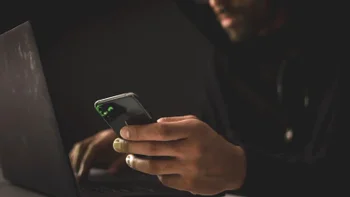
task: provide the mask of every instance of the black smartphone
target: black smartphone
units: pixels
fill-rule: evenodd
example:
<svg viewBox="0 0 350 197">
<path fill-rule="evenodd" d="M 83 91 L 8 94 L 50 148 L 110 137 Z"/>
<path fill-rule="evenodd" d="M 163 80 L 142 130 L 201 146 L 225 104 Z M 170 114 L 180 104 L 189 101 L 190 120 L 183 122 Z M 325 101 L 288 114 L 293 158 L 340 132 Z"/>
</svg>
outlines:
<svg viewBox="0 0 350 197">
<path fill-rule="evenodd" d="M 95 102 L 95 108 L 100 115 L 105 121 L 116 133 L 120 138 L 120 129 L 127 125 L 141 125 L 155 122 L 150 114 L 143 106 L 139 100 L 139 97 L 135 93 L 129 92 L 131 93 L 126 93 L 99 100 Z"/>
<path fill-rule="evenodd" d="M 121 128 L 127 125 L 140 125 L 153 123 L 155 122 L 151 115 L 144 107 L 141 103 L 138 96 L 132 92 L 122 94 L 99 100 L 95 102 L 95 108 L 100 115 L 105 121 L 114 131 L 121 139 L 120 132 Z M 159 156 L 148 156 L 135 154 L 136 157 L 148 159 L 170 159 L 169 157 Z"/>
</svg>

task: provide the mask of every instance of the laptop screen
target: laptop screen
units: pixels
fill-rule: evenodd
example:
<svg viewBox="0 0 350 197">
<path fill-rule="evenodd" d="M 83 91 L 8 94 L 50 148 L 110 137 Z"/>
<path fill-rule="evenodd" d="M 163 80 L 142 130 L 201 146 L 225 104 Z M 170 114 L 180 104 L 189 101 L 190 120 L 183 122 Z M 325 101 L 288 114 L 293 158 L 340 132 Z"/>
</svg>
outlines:
<svg viewBox="0 0 350 197">
<path fill-rule="evenodd" d="M 1 57 L 0 70 L 0 153 L 4 177 L 14 183 L 19 185 L 51 195 L 64 196 L 77 196 L 74 187 L 75 181 L 70 169 L 68 159 L 64 153 L 53 109 L 47 87 L 33 33 L 29 21 L 7 32 L 0 37 L 0 53 Z"/>
</svg>

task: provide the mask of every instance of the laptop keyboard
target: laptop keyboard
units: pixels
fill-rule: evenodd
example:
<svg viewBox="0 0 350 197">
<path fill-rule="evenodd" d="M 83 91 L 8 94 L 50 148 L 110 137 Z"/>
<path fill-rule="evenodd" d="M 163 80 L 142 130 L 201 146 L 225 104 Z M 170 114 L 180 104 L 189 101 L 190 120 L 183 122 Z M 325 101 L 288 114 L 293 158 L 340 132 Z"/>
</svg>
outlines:
<svg viewBox="0 0 350 197">
<path fill-rule="evenodd" d="M 95 178 L 95 179 L 87 181 L 80 185 L 81 192 L 113 193 L 121 193 L 128 196 L 135 194 L 141 194 L 145 196 L 150 195 L 154 196 L 155 194 L 171 194 L 184 193 L 179 191 L 163 186 L 156 177 L 132 171 L 133 172 L 119 174 L 113 179 L 108 180 Z M 171 196 L 167 195 L 165 196 Z"/>
<path fill-rule="evenodd" d="M 159 183 L 155 182 L 156 181 L 149 179 L 151 180 L 137 180 L 129 181 L 123 180 L 125 181 L 111 182 L 89 182 L 83 185 L 81 188 L 82 191 L 90 191 L 102 193 L 114 193 L 118 192 L 125 193 L 148 193 L 161 192 L 165 192 L 173 189 L 167 188 Z"/>
</svg>

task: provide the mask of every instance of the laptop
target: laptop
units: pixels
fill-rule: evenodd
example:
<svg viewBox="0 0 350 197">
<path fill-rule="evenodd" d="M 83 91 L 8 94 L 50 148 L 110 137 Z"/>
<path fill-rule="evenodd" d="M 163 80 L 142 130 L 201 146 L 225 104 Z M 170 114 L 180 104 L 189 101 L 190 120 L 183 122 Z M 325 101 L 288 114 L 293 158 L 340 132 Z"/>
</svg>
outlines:
<svg viewBox="0 0 350 197">
<path fill-rule="evenodd" d="M 4 178 L 14 184 L 50 196 L 60 197 L 111 196 L 115 197 L 130 196 L 194 196 L 187 192 L 179 191 L 162 186 L 156 177 L 139 173 L 132 170 L 114 176 L 97 169 L 91 171 L 89 180 L 79 185 L 75 179 L 68 156 L 65 154 L 49 92 L 32 29 L 30 22 L 26 22 L 0 36 L 0 154 L 0 158 Z"/>
</svg>

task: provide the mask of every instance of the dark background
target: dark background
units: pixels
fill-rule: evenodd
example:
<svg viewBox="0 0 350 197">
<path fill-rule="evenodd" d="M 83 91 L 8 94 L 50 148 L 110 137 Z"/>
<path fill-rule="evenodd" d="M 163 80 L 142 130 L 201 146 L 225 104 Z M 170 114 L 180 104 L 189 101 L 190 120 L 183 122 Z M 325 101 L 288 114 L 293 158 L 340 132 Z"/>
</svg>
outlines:
<svg viewBox="0 0 350 197">
<path fill-rule="evenodd" d="M 156 117 L 199 113 L 199 105 L 203 100 L 203 77 L 204 71 L 211 59 L 211 46 L 201 33 L 185 18 L 172 1 L 166 0 L 122 0 L 101 4 L 85 3 L 80 5 L 60 4 L 52 2 L 39 4 L 23 3 L 1 6 L 8 11 L 1 13 L 0 31 L 3 32 L 27 20 L 31 20 L 39 49 L 41 58 L 60 128 L 61 134 L 65 143 L 66 150 L 69 151 L 73 143 L 108 127 L 94 111 L 93 104 L 95 100 L 126 92 L 133 92 L 137 93 L 150 112 Z"/>
</svg>

